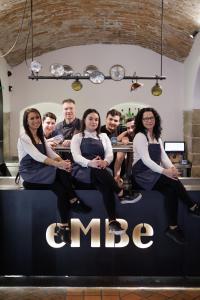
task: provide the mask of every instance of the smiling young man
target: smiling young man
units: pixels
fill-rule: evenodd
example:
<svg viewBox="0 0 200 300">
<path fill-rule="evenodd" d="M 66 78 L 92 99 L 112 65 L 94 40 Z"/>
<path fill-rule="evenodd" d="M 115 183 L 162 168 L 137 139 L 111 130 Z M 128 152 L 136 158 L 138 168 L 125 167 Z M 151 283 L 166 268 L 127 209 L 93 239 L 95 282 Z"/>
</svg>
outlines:
<svg viewBox="0 0 200 300">
<path fill-rule="evenodd" d="M 55 136 L 54 131 L 55 133 L 56 123 L 56 115 L 50 112 L 48 112 L 44 114 L 42 118 L 42 125 L 44 134 L 47 139 L 52 137 Z"/>
<path fill-rule="evenodd" d="M 119 126 L 120 122 L 121 114 L 120 112 L 114 109 L 112 109 L 108 111 L 106 117 L 106 124 L 101 127 L 101 131 L 102 133 L 106 133 L 111 140 L 112 137 L 116 137 L 118 136 L 120 132 L 119 131 Z"/>
</svg>

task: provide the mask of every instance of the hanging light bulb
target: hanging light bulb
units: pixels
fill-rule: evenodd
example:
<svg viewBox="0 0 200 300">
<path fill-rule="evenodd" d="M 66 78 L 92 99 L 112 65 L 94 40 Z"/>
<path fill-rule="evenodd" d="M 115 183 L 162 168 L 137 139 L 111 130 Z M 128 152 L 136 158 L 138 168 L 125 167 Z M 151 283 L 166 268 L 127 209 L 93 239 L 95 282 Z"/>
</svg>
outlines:
<svg viewBox="0 0 200 300">
<path fill-rule="evenodd" d="M 72 88 L 74 91 L 78 91 L 82 89 L 82 83 L 80 82 L 78 77 L 81 75 L 78 73 L 76 73 L 75 76 L 77 76 L 77 77 L 73 83 L 71 84 Z"/>
<path fill-rule="evenodd" d="M 162 89 L 158 82 L 158 80 L 156 80 L 156 84 L 152 87 L 151 91 L 152 95 L 156 96 L 160 96 L 162 93 Z"/>
<path fill-rule="evenodd" d="M 33 60 L 30 65 L 30 68 L 32 72 L 38 74 L 40 71 L 42 67 L 41 63 L 35 60 Z"/>
<path fill-rule="evenodd" d="M 76 79 L 72 84 L 73 85 L 71 85 L 73 90 L 76 91 L 78 91 L 82 89 L 82 83 L 78 80 L 80 79 Z"/>
</svg>

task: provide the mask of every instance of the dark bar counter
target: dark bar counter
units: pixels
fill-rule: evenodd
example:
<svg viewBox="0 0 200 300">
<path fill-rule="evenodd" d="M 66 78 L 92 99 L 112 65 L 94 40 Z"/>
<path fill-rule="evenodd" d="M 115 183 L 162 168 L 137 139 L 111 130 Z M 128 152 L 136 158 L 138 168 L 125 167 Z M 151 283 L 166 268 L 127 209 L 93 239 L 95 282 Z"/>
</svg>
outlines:
<svg viewBox="0 0 200 300">
<path fill-rule="evenodd" d="M 117 144 L 113 144 L 112 146 L 113 150 L 113 152 L 133 152 L 133 150 L 132 143 L 127 143 L 129 144 L 125 145 L 122 143 L 118 142 Z M 64 152 L 71 152 L 70 146 L 64 146 L 60 144 L 55 147 L 55 150 L 58 154 Z"/>
<path fill-rule="evenodd" d="M 92 207 L 92 213 L 85 215 L 72 213 L 71 217 L 72 231 L 72 242 L 71 246 L 61 243 L 54 234 L 55 225 L 58 220 L 56 197 L 51 191 L 25 190 L 14 184 L 14 178 L 0 177 L 0 275 L 57 276 L 184 276 L 200 277 L 200 260 L 199 256 L 200 250 L 200 219 L 191 217 L 188 213 L 186 207 L 181 204 L 179 208 L 179 222 L 185 231 L 187 242 L 184 246 L 177 245 L 166 237 L 164 233 L 167 226 L 163 196 L 157 191 L 142 192 L 143 198 L 137 203 L 123 205 L 117 202 L 117 213 L 119 220 L 127 229 L 124 235 L 115 237 L 107 232 L 107 218 L 100 193 L 95 190 L 77 190 L 77 193 L 83 201 Z M 189 193 L 196 201 L 200 201 L 200 179 L 182 178 Z"/>
</svg>

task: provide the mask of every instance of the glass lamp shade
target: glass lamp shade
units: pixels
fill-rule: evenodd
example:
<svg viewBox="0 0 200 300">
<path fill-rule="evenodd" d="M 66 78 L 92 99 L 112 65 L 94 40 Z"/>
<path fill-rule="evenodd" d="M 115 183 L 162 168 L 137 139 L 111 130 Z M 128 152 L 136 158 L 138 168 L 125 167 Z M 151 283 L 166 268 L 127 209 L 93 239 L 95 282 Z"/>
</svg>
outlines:
<svg viewBox="0 0 200 300">
<path fill-rule="evenodd" d="M 31 62 L 30 67 L 32 72 L 35 73 L 39 73 L 42 67 L 43 66 L 39 63 L 41 62 L 39 62 L 35 60 Z"/>
<path fill-rule="evenodd" d="M 103 73 L 99 71 L 95 71 L 91 73 L 90 76 L 90 81 L 93 83 L 97 84 L 101 84 L 104 80 L 104 78 L 105 78 Z"/>
<path fill-rule="evenodd" d="M 78 91 L 82 89 L 82 83 L 77 79 L 71 84 L 73 85 L 71 85 L 73 90 L 76 91 Z"/>
<path fill-rule="evenodd" d="M 63 65 L 56 63 L 54 65 L 53 63 L 50 67 L 50 72 L 53 76 L 58 77 L 59 77 L 63 76 L 64 72 L 64 68 Z"/>
<path fill-rule="evenodd" d="M 90 74 L 92 74 L 94 71 L 98 71 L 98 68 L 96 66 L 92 65 L 88 65 L 85 69 L 83 73 L 84 76 L 88 76 L 89 78 Z"/>
<path fill-rule="evenodd" d="M 152 95 L 156 96 L 160 96 L 162 93 L 162 89 L 158 82 L 156 82 L 156 84 L 152 87 L 151 91 Z"/>
<path fill-rule="evenodd" d="M 64 69 L 64 74 L 62 75 L 67 76 L 72 76 L 74 73 L 73 69 L 68 65 L 63 65 Z"/>
<path fill-rule="evenodd" d="M 110 69 L 110 75 L 113 80 L 118 81 L 122 80 L 124 78 L 125 74 L 125 70 L 123 66 L 116 64 L 118 65 L 113 65 Z"/>
</svg>

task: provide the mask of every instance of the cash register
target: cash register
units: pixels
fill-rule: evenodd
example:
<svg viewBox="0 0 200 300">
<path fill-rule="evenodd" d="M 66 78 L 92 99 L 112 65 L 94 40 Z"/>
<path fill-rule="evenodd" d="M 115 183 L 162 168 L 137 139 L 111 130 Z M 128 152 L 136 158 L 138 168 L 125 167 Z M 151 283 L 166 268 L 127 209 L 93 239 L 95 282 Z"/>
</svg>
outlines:
<svg viewBox="0 0 200 300">
<path fill-rule="evenodd" d="M 186 154 L 185 143 L 184 141 L 165 141 L 164 144 L 164 148 L 169 157 L 171 161 L 179 171 L 181 177 L 189 177 L 191 174 L 191 165 L 186 158 Z"/>
</svg>

